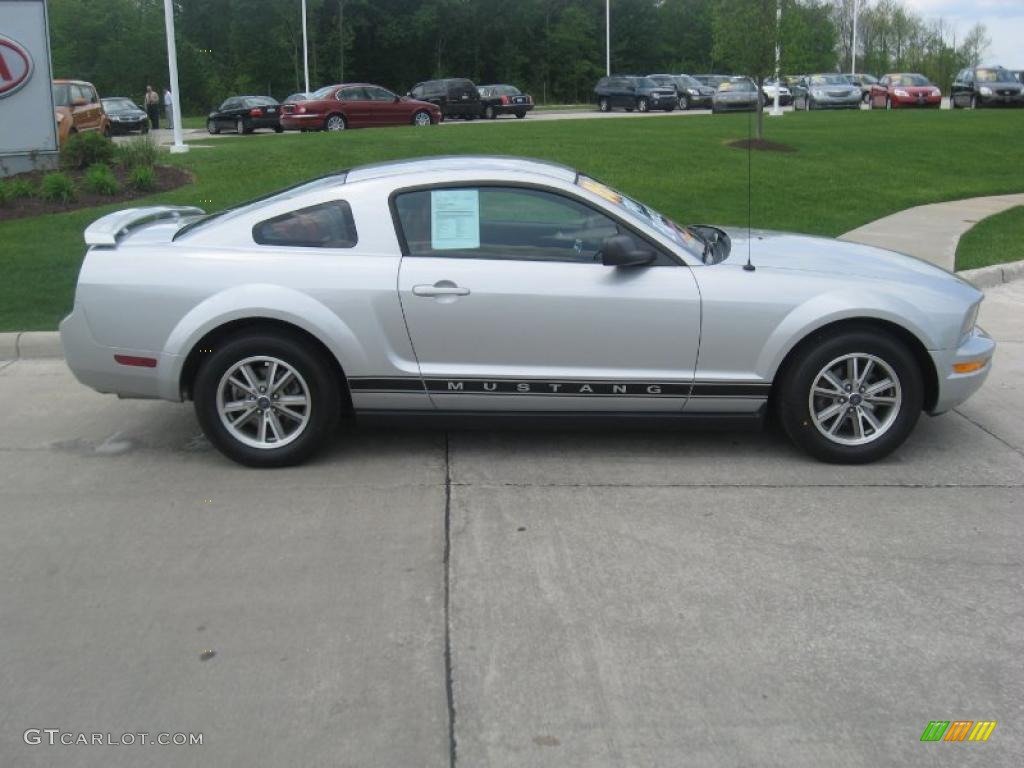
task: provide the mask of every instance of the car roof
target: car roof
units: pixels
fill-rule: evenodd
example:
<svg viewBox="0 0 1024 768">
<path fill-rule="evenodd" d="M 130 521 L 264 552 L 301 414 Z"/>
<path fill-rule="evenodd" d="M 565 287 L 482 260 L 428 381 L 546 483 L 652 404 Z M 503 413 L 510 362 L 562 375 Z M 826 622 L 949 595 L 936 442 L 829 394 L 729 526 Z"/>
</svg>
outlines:
<svg viewBox="0 0 1024 768">
<path fill-rule="evenodd" d="M 92 83 L 86 81 L 74 79 L 54 78 L 52 82 L 55 84 L 70 84 L 85 85 L 92 86 Z"/>
<path fill-rule="evenodd" d="M 407 174 L 422 173 L 433 171 L 473 171 L 485 174 L 489 172 L 529 172 L 571 182 L 575 181 L 577 174 L 575 169 L 560 164 L 538 159 L 491 155 L 461 155 L 457 156 L 437 156 L 407 159 L 364 165 L 351 169 L 347 175 L 346 182 L 353 182 Z"/>
</svg>

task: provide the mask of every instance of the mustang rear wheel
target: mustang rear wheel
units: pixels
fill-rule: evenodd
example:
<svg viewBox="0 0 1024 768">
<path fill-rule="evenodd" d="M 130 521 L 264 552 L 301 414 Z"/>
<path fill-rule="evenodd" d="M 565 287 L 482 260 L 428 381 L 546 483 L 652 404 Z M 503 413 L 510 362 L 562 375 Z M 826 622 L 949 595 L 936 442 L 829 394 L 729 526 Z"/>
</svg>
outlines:
<svg viewBox="0 0 1024 768">
<path fill-rule="evenodd" d="M 870 462 L 885 456 L 902 444 L 915 425 L 923 405 L 923 384 L 920 370 L 911 352 L 896 339 L 875 332 L 852 331 L 818 341 L 810 346 L 790 365 L 780 381 L 777 403 L 781 424 L 793 442 L 817 458 L 826 462 L 853 464 Z"/>
<path fill-rule="evenodd" d="M 301 338 L 266 333 L 234 337 L 218 347 L 199 369 L 194 386 L 195 411 L 206 437 L 226 456 L 242 464 L 260 467 L 278 467 L 300 463 L 321 447 L 336 427 L 340 412 L 338 384 L 331 368 L 316 349 Z"/>
</svg>

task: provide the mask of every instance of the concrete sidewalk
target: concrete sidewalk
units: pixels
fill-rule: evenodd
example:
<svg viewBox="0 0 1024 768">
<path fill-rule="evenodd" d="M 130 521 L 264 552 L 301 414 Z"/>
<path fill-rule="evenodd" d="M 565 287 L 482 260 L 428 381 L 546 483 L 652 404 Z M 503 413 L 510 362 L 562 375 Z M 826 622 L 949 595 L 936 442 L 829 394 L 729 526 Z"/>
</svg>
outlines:
<svg viewBox="0 0 1024 768">
<path fill-rule="evenodd" d="M 913 207 L 882 218 L 841 235 L 839 239 L 890 249 L 926 260 L 950 271 L 954 271 L 956 250 L 960 239 L 972 226 L 981 220 L 1015 206 L 1024 205 L 1024 193 L 1000 196 L 981 197 Z"/>
</svg>

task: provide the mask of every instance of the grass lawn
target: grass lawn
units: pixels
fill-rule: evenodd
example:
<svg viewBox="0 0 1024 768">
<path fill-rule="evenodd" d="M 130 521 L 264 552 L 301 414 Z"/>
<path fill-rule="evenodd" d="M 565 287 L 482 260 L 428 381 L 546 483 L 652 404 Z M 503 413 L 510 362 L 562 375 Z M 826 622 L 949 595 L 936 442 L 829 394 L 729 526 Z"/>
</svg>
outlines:
<svg viewBox="0 0 1024 768">
<path fill-rule="evenodd" d="M 196 183 L 149 199 L 145 202 L 191 204 L 212 211 L 325 172 L 374 161 L 434 154 L 494 153 L 540 157 L 575 166 L 686 223 L 747 224 L 747 153 L 724 146 L 729 141 L 747 136 L 748 116 L 733 115 L 552 121 L 491 121 L 418 129 L 412 127 L 350 131 L 339 134 L 258 134 L 234 139 L 199 139 L 191 153 L 167 157 L 195 173 Z M 1017 139 L 1024 121 L 1024 111 L 917 111 L 791 114 L 766 121 L 766 138 L 796 147 L 794 153 L 756 152 L 752 159 L 751 223 L 757 227 L 836 235 L 905 207 L 959 198 L 1024 191 L 1024 146 Z M 0 330 L 53 329 L 71 305 L 75 280 L 83 252 L 82 229 L 91 221 L 118 206 L 106 207 L 0 223 Z"/>
<path fill-rule="evenodd" d="M 1024 206 L 1018 206 L 984 219 L 974 226 L 961 239 L 956 250 L 955 265 L 957 270 L 978 268 L 995 264 L 1024 260 Z"/>
</svg>

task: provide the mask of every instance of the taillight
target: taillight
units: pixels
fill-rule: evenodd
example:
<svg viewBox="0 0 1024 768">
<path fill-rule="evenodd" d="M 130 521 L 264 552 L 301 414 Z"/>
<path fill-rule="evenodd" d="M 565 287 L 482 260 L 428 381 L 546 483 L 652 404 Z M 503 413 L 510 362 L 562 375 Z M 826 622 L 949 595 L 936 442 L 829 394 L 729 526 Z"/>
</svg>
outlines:
<svg viewBox="0 0 1024 768">
<path fill-rule="evenodd" d="M 252 108 L 249 113 L 251 117 L 263 117 L 263 112 L 261 108 Z"/>
<path fill-rule="evenodd" d="M 506 95 L 502 95 L 501 98 L 501 102 L 504 106 L 505 105 L 509 103 L 509 97 Z"/>
</svg>

